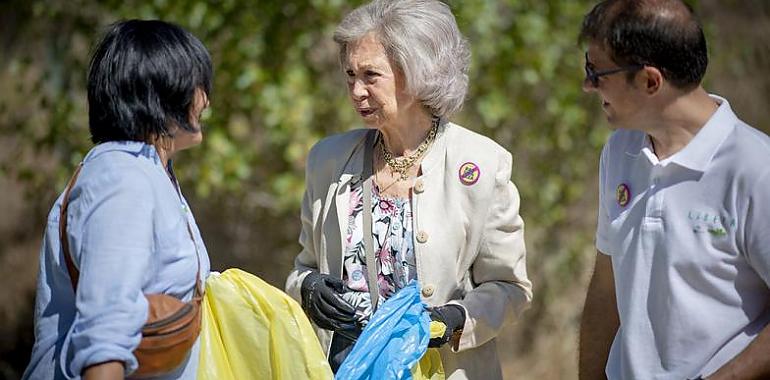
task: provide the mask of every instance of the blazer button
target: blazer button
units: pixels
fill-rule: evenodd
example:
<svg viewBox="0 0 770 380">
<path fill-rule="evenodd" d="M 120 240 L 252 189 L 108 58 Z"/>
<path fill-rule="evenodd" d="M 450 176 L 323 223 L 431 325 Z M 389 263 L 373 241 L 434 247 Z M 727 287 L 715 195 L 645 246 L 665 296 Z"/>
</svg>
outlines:
<svg viewBox="0 0 770 380">
<path fill-rule="evenodd" d="M 423 193 L 425 189 L 424 187 L 424 183 L 422 180 L 418 179 L 415 181 L 414 188 L 415 193 Z"/>
<path fill-rule="evenodd" d="M 427 285 L 425 285 L 422 289 L 422 295 L 425 297 L 430 297 L 434 294 L 435 288 L 433 285 L 429 284 Z"/>
<path fill-rule="evenodd" d="M 428 240 L 428 234 L 424 231 L 419 231 L 416 236 L 416 239 L 418 243 L 426 243 Z"/>
</svg>

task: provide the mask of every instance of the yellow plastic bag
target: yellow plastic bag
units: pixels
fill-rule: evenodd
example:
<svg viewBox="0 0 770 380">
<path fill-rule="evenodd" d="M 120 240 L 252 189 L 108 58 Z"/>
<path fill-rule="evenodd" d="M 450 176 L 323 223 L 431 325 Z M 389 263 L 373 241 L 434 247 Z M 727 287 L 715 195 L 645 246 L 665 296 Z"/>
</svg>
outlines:
<svg viewBox="0 0 770 380">
<path fill-rule="evenodd" d="M 213 274 L 207 279 L 205 296 L 203 300 L 200 359 L 197 379 L 208 380 L 264 379 L 283 380 L 307 379 L 316 380 L 333 378 L 332 372 L 310 323 L 299 305 L 286 294 L 255 276 L 238 269 L 229 269 L 219 275 Z"/>
<path fill-rule="evenodd" d="M 445 373 L 438 349 L 432 348 L 428 348 L 425 354 L 420 360 L 412 369 L 413 380 L 445 380 Z M 446 325 L 443 323 L 435 321 L 431 321 L 429 326 L 430 328 L 430 337 L 433 338 L 443 336 L 446 330 Z"/>
</svg>

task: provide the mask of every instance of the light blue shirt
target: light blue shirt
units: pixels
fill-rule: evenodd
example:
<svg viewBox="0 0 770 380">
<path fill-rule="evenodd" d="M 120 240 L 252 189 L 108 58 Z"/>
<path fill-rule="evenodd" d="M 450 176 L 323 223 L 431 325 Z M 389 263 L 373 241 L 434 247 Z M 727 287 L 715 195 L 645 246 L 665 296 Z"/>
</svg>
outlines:
<svg viewBox="0 0 770 380">
<path fill-rule="evenodd" d="M 192 298 L 197 270 L 196 249 L 200 260 L 200 276 L 203 281 L 209 275 L 209 261 L 207 252 L 189 207 L 170 179 L 154 147 L 140 142 L 107 142 L 95 146 L 87 155 L 80 175 L 71 193 L 68 214 L 68 240 L 74 263 L 80 270 L 77 297 L 73 291 L 59 239 L 59 215 L 62 196 L 58 198 L 50 212 L 40 254 L 40 267 L 37 283 L 35 317 L 35 341 L 30 362 L 23 379 L 79 379 L 83 369 L 91 365 L 109 361 L 124 361 L 128 375 L 138 367 L 132 352 L 141 341 L 141 329 L 147 318 L 148 304 L 144 294 L 157 293 L 169 294 L 186 301 Z M 184 365 L 164 379 L 194 379 L 197 371 L 198 349 L 197 343 Z M 194 246 L 188 230 L 189 221 L 195 241 Z"/>
</svg>

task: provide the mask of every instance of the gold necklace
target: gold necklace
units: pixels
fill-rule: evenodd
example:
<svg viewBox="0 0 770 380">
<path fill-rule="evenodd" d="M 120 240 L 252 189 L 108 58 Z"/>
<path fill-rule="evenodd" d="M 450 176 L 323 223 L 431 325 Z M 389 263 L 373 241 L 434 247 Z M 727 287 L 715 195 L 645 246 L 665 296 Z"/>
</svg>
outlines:
<svg viewBox="0 0 770 380">
<path fill-rule="evenodd" d="M 403 181 L 408 179 L 408 171 L 427 150 L 436 137 L 439 123 L 439 118 L 434 116 L 432 126 L 424 140 L 420 143 L 415 152 L 405 157 L 395 157 L 385 146 L 384 141 L 380 140 L 380 144 L 382 157 L 386 164 L 394 171 L 400 174 L 400 178 L 396 180 Z"/>
</svg>

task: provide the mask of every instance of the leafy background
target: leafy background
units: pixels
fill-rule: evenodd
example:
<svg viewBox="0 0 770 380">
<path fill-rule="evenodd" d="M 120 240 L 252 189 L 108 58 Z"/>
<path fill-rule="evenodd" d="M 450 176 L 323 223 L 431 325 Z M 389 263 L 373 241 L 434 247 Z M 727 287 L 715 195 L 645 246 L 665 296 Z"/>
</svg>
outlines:
<svg viewBox="0 0 770 380">
<path fill-rule="evenodd" d="M 361 126 L 348 101 L 331 36 L 340 17 L 362 1 L 324 0 L 115 1 L 57 0 L 46 1 L 0 0 L 0 285 L 0 378 L 19 378 L 28 361 L 33 341 L 33 302 L 39 247 L 47 212 L 74 167 L 90 147 L 85 98 L 86 69 L 92 47 L 110 23 L 127 18 L 157 18 L 178 23 L 198 36 L 208 47 L 214 60 L 215 80 L 203 146 L 178 156 L 177 169 L 205 236 L 214 268 L 242 267 L 281 288 L 298 250 L 298 205 L 303 189 L 304 162 L 310 147 L 323 136 Z M 599 150 L 610 132 L 595 99 L 582 93 L 582 49 L 575 44 L 580 22 L 594 2 L 582 0 L 449 0 L 461 29 L 471 42 L 473 54 L 470 92 L 464 110 L 453 120 L 493 138 L 514 153 L 513 179 L 520 189 L 529 255 L 529 271 L 535 286 L 535 301 L 522 320 L 502 331 L 500 349 L 507 378 L 536 379 L 576 378 L 577 332 L 582 304 L 595 253 L 593 246 L 596 202 L 596 169 Z M 727 97 L 744 121 L 768 131 L 767 105 L 770 98 L 770 1 L 703 0 L 692 3 L 705 21 L 710 47 L 711 65 L 706 80 L 709 89 Z"/>
</svg>

